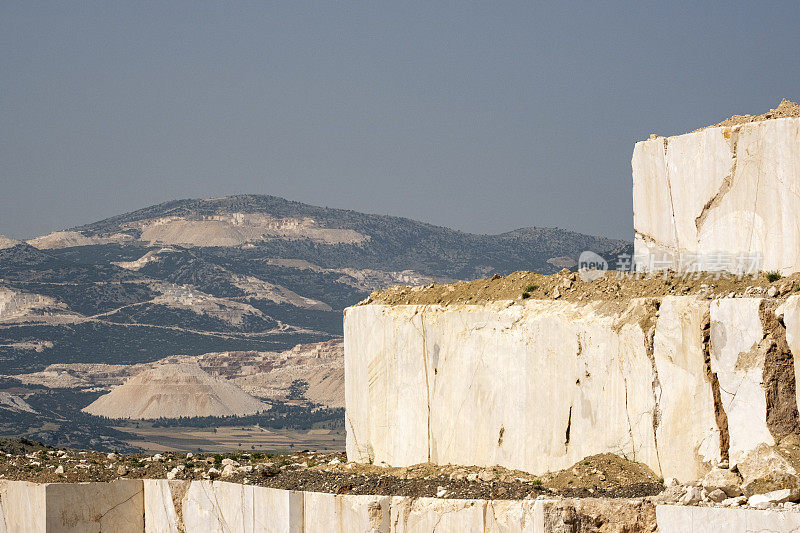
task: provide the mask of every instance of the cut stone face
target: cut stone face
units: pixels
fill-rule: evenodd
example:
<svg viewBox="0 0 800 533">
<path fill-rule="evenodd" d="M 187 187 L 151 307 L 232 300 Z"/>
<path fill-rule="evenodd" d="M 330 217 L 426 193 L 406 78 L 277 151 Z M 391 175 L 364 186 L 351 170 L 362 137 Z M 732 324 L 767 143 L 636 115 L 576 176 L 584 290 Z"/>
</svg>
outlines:
<svg viewBox="0 0 800 533">
<path fill-rule="evenodd" d="M 762 257 L 758 270 L 778 270 L 785 275 L 800 270 L 800 118 L 781 118 L 727 127 L 716 127 L 669 138 L 659 137 L 637 143 L 632 157 L 635 254 L 639 259 L 638 268 L 644 270 L 678 268 L 683 257 L 700 254 L 708 264 L 704 270 L 717 270 L 708 266 L 709 261 L 724 261 L 720 254 Z M 647 257 L 655 258 L 655 263 L 648 263 Z"/>
<path fill-rule="evenodd" d="M 769 431 L 764 414 L 767 408 L 765 392 L 762 385 L 765 359 L 765 353 L 759 346 L 764 334 L 759 312 L 762 298 L 733 298 L 714 301 L 710 307 L 711 333 L 711 368 L 718 377 L 723 410 L 726 414 L 730 440 L 730 459 L 734 464 L 760 443 L 774 445 L 774 439 Z"/>
<path fill-rule="evenodd" d="M 112 482 L 103 483 L 53 484 L 46 485 L 46 513 L 47 531 L 65 531 L 84 532 L 101 531 L 140 532 L 144 529 L 144 511 L 143 484 L 141 480 L 120 479 Z"/>
<path fill-rule="evenodd" d="M 791 533 L 797 531 L 800 526 L 800 513 L 781 510 L 732 509 L 728 508 L 666 505 L 660 505 L 656 507 L 657 529 L 662 533 L 709 533 L 723 531 L 727 533 L 747 533 L 754 532 Z"/>
<path fill-rule="evenodd" d="M 685 481 L 701 479 L 710 468 L 729 458 L 731 466 L 760 444 L 773 445 L 764 380 L 766 362 L 761 298 L 709 299 L 692 296 L 669 296 L 656 299 L 639 298 L 612 308 L 605 302 L 575 302 L 530 300 L 521 305 L 501 302 L 473 305 L 363 305 L 349 308 L 344 316 L 347 419 L 347 451 L 349 460 L 404 466 L 425 462 L 487 466 L 497 465 L 539 474 L 566 468 L 587 456 L 611 452 L 648 465 L 656 474 Z M 800 297 L 791 295 L 771 316 L 785 316 L 787 343 L 792 346 L 800 336 L 800 320 L 794 316 Z M 770 408 L 784 412 L 785 394 Z M 794 380 L 792 371 L 782 374 L 779 379 Z M 785 391 L 795 384 L 787 382 L 780 385 Z"/>
</svg>

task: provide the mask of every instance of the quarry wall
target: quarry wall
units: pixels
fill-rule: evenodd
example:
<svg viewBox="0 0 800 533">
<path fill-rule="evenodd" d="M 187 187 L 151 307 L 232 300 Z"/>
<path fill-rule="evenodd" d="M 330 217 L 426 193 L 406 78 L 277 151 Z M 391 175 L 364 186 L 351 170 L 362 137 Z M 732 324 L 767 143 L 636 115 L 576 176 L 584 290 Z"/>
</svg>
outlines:
<svg viewBox="0 0 800 533">
<path fill-rule="evenodd" d="M 778 509 L 766 510 L 660 505 L 656 506 L 640 500 L 611 499 L 463 500 L 299 492 L 223 482 L 197 481 L 136 480 L 123 479 L 108 483 L 36 484 L 20 481 L 0 481 L 0 532 L 49 532 L 188 533 L 231 532 L 320 533 L 343 532 L 419 533 L 428 532 L 498 532 L 559 533 L 569 531 L 660 531 L 665 532 L 758 531 L 791 532 L 800 528 L 800 513 Z"/>
<path fill-rule="evenodd" d="M 686 482 L 702 477 L 712 466 L 730 460 L 731 466 L 761 443 L 771 445 L 800 428 L 793 353 L 800 350 L 800 297 L 707 299 L 700 296 L 668 296 L 660 298 L 637 298 L 621 303 L 612 301 L 570 302 L 551 300 L 498 301 L 479 305 L 360 305 L 345 310 L 345 354 L 347 454 L 349 460 L 403 466 L 426 462 L 486 466 L 498 465 L 537 474 L 567 468 L 587 456 L 609 451 L 646 464 L 656 473 Z"/>
<path fill-rule="evenodd" d="M 708 263 L 711 259 L 729 262 L 731 258 L 720 258 L 719 254 L 759 254 L 761 258 L 760 270 L 778 270 L 783 274 L 800 271 L 800 118 L 777 118 L 727 127 L 713 127 L 674 137 L 656 137 L 636 143 L 632 158 L 634 223 L 636 234 L 634 248 L 640 270 L 676 269 L 699 254 L 707 265 L 699 270 L 710 270 Z"/>
</svg>

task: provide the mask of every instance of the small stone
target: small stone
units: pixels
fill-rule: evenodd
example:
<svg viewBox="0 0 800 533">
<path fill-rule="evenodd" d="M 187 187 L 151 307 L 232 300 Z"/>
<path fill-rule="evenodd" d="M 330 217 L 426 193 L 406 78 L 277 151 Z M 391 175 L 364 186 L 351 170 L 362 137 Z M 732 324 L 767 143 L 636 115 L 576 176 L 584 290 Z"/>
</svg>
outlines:
<svg viewBox="0 0 800 533">
<path fill-rule="evenodd" d="M 767 296 L 773 298 L 771 297 L 775 297 L 778 293 L 778 289 L 775 286 L 771 286 L 767 291 Z"/>
<path fill-rule="evenodd" d="M 447 490 L 443 487 L 440 486 L 437 488 L 436 497 L 440 498 L 444 497 L 447 493 Z"/>
<path fill-rule="evenodd" d="M 733 498 L 728 498 L 722 501 L 720 504 L 729 507 L 735 507 L 744 504 L 747 500 L 746 496 L 738 496 Z"/>
<path fill-rule="evenodd" d="M 222 467 L 230 465 L 235 466 L 239 466 L 239 463 L 234 460 L 230 458 L 226 458 L 222 459 L 221 463 Z"/>
<path fill-rule="evenodd" d="M 675 478 L 673 477 L 669 477 L 664 480 L 664 485 L 667 489 L 668 488 L 679 485 L 679 481 Z"/>
<path fill-rule="evenodd" d="M 186 458 L 189 459 L 193 458 L 194 456 L 192 452 L 190 452 L 186 454 Z"/>
<path fill-rule="evenodd" d="M 227 464 L 223 469 L 221 473 L 221 477 L 225 478 L 230 477 L 236 474 L 237 470 L 237 468 L 232 464 Z"/>
<path fill-rule="evenodd" d="M 55 470 L 54 473 L 57 474 L 64 474 L 64 469 L 63 465 L 59 465 Z"/>
<path fill-rule="evenodd" d="M 702 497 L 700 489 L 698 487 L 688 486 L 683 496 L 680 498 L 679 503 L 686 505 L 694 505 L 701 501 Z"/>
<path fill-rule="evenodd" d="M 796 489 L 781 489 L 762 494 L 756 494 L 748 498 L 747 502 L 749 506 L 758 507 L 767 504 L 776 504 L 797 501 L 800 497 L 800 492 Z"/>
<path fill-rule="evenodd" d="M 178 472 L 178 470 L 177 468 L 173 468 L 172 470 L 167 473 L 167 479 L 169 480 L 174 480 Z"/>
<path fill-rule="evenodd" d="M 112 460 L 116 459 L 116 454 L 112 452 L 112 453 L 107 454 L 107 459 Z"/>
<path fill-rule="evenodd" d="M 719 503 L 729 498 L 724 491 L 720 490 L 722 489 L 717 488 L 708 493 L 707 498 L 714 502 Z"/>
<path fill-rule="evenodd" d="M 341 461 L 337 458 L 335 458 L 328 462 L 329 465 L 336 465 L 341 463 Z"/>
<path fill-rule="evenodd" d="M 482 481 L 486 482 L 490 482 L 494 480 L 496 477 L 495 473 L 491 470 L 486 469 L 488 470 L 483 470 L 478 474 L 478 478 Z"/>
<path fill-rule="evenodd" d="M 208 470 L 207 475 L 210 479 L 215 479 L 221 476 L 221 472 L 217 469 L 213 467 Z"/>
<path fill-rule="evenodd" d="M 153 461 L 161 461 L 163 460 L 163 456 L 162 455 L 157 453 L 152 458 Z"/>
<path fill-rule="evenodd" d="M 123 476 L 121 475 L 126 475 L 129 471 L 128 467 L 125 465 L 119 465 L 117 469 L 117 474 Z"/>
<path fill-rule="evenodd" d="M 471 473 L 466 476 L 466 480 L 469 482 L 474 482 L 478 480 L 478 474 L 476 473 Z"/>
<path fill-rule="evenodd" d="M 683 491 L 681 485 L 674 485 L 667 488 L 659 494 L 653 497 L 652 499 L 655 503 L 662 504 L 674 504 L 678 502 L 683 495 Z"/>
<path fill-rule="evenodd" d="M 735 497 L 743 494 L 740 486 L 742 482 L 742 478 L 735 472 L 729 469 L 716 467 L 710 470 L 702 480 L 702 486 L 710 492 L 716 489 L 720 489 L 729 497 Z"/>
</svg>

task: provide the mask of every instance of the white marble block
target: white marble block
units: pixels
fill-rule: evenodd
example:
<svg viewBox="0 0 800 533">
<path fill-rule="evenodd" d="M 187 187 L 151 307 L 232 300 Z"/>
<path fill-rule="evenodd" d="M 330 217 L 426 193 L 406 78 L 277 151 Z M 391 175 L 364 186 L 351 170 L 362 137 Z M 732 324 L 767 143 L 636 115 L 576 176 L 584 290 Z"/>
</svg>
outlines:
<svg viewBox="0 0 800 533">
<path fill-rule="evenodd" d="M 760 256 L 759 270 L 778 270 L 785 275 L 800 270 L 800 118 L 780 118 L 726 127 L 713 127 L 674 137 L 658 137 L 636 143 L 632 157 L 635 252 L 639 270 L 676 268 L 688 258 L 701 256 L 707 265 L 700 270 L 718 270 L 709 265 L 731 262 L 723 255 Z"/>
<path fill-rule="evenodd" d="M 502 466 L 538 474 L 565 468 L 590 455 L 611 452 L 648 465 L 657 475 L 688 481 L 702 477 L 712 466 L 729 456 L 733 463 L 758 445 L 775 443 L 767 424 L 767 406 L 763 381 L 765 358 L 759 298 L 709 300 L 692 296 L 671 296 L 655 299 L 637 298 L 610 308 L 608 302 L 575 302 L 528 300 L 520 305 L 508 301 L 471 305 L 360 305 L 345 310 L 345 353 L 347 454 L 350 460 L 404 466 L 421 463 Z M 775 312 L 784 313 L 790 347 L 800 336 L 799 296 L 790 296 Z"/>
</svg>

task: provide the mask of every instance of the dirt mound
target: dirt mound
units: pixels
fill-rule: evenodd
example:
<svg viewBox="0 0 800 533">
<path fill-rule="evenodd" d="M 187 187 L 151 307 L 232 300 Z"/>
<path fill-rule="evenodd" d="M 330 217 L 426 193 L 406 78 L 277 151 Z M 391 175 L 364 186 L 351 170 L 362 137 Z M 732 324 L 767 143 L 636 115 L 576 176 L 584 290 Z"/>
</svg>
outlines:
<svg viewBox="0 0 800 533">
<path fill-rule="evenodd" d="M 606 453 L 588 457 L 580 461 L 571 467 L 556 473 L 543 476 L 542 481 L 546 486 L 557 489 L 626 486 L 650 483 L 660 483 L 659 479 L 646 465 L 630 461 L 610 453 Z"/>
<path fill-rule="evenodd" d="M 696 295 L 708 298 L 718 298 L 732 296 L 764 296 L 773 286 L 775 296 L 784 296 L 800 289 L 800 273 L 770 281 L 765 272 L 753 279 L 752 275 L 739 279 L 733 276 L 724 277 L 718 274 L 708 273 L 697 275 L 679 275 L 671 271 L 656 273 L 650 276 L 621 275 L 611 270 L 593 281 L 585 281 L 576 273 L 564 269 L 557 274 L 545 275 L 521 271 L 509 275 L 443 285 L 430 285 L 422 287 L 395 286 L 385 290 L 373 292 L 370 297 L 359 305 L 370 303 L 398 305 L 406 304 L 427 305 L 479 304 L 494 301 L 511 300 L 522 304 L 527 299 L 572 301 L 576 302 L 607 301 L 627 302 L 630 298 L 643 297 L 662 297 L 668 295 Z"/>
<path fill-rule="evenodd" d="M 716 127 L 730 127 L 742 124 L 780 118 L 787 118 L 800 117 L 800 104 L 785 99 L 784 98 L 777 108 L 771 110 L 763 114 L 754 116 L 749 114 L 743 115 L 734 115 L 717 124 L 694 130 L 699 131 L 709 128 Z"/>
<path fill-rule="evenodd" d="M 249 415 L 265 410 L 267 406 L 232 383 L 209 375 L 196 364 L 165 364 L 150 369 L 136 375 L 86 407 L 83 411 L 91 414 L 110 418 L 145 419 L 212 416 Z"/>
</svg>

